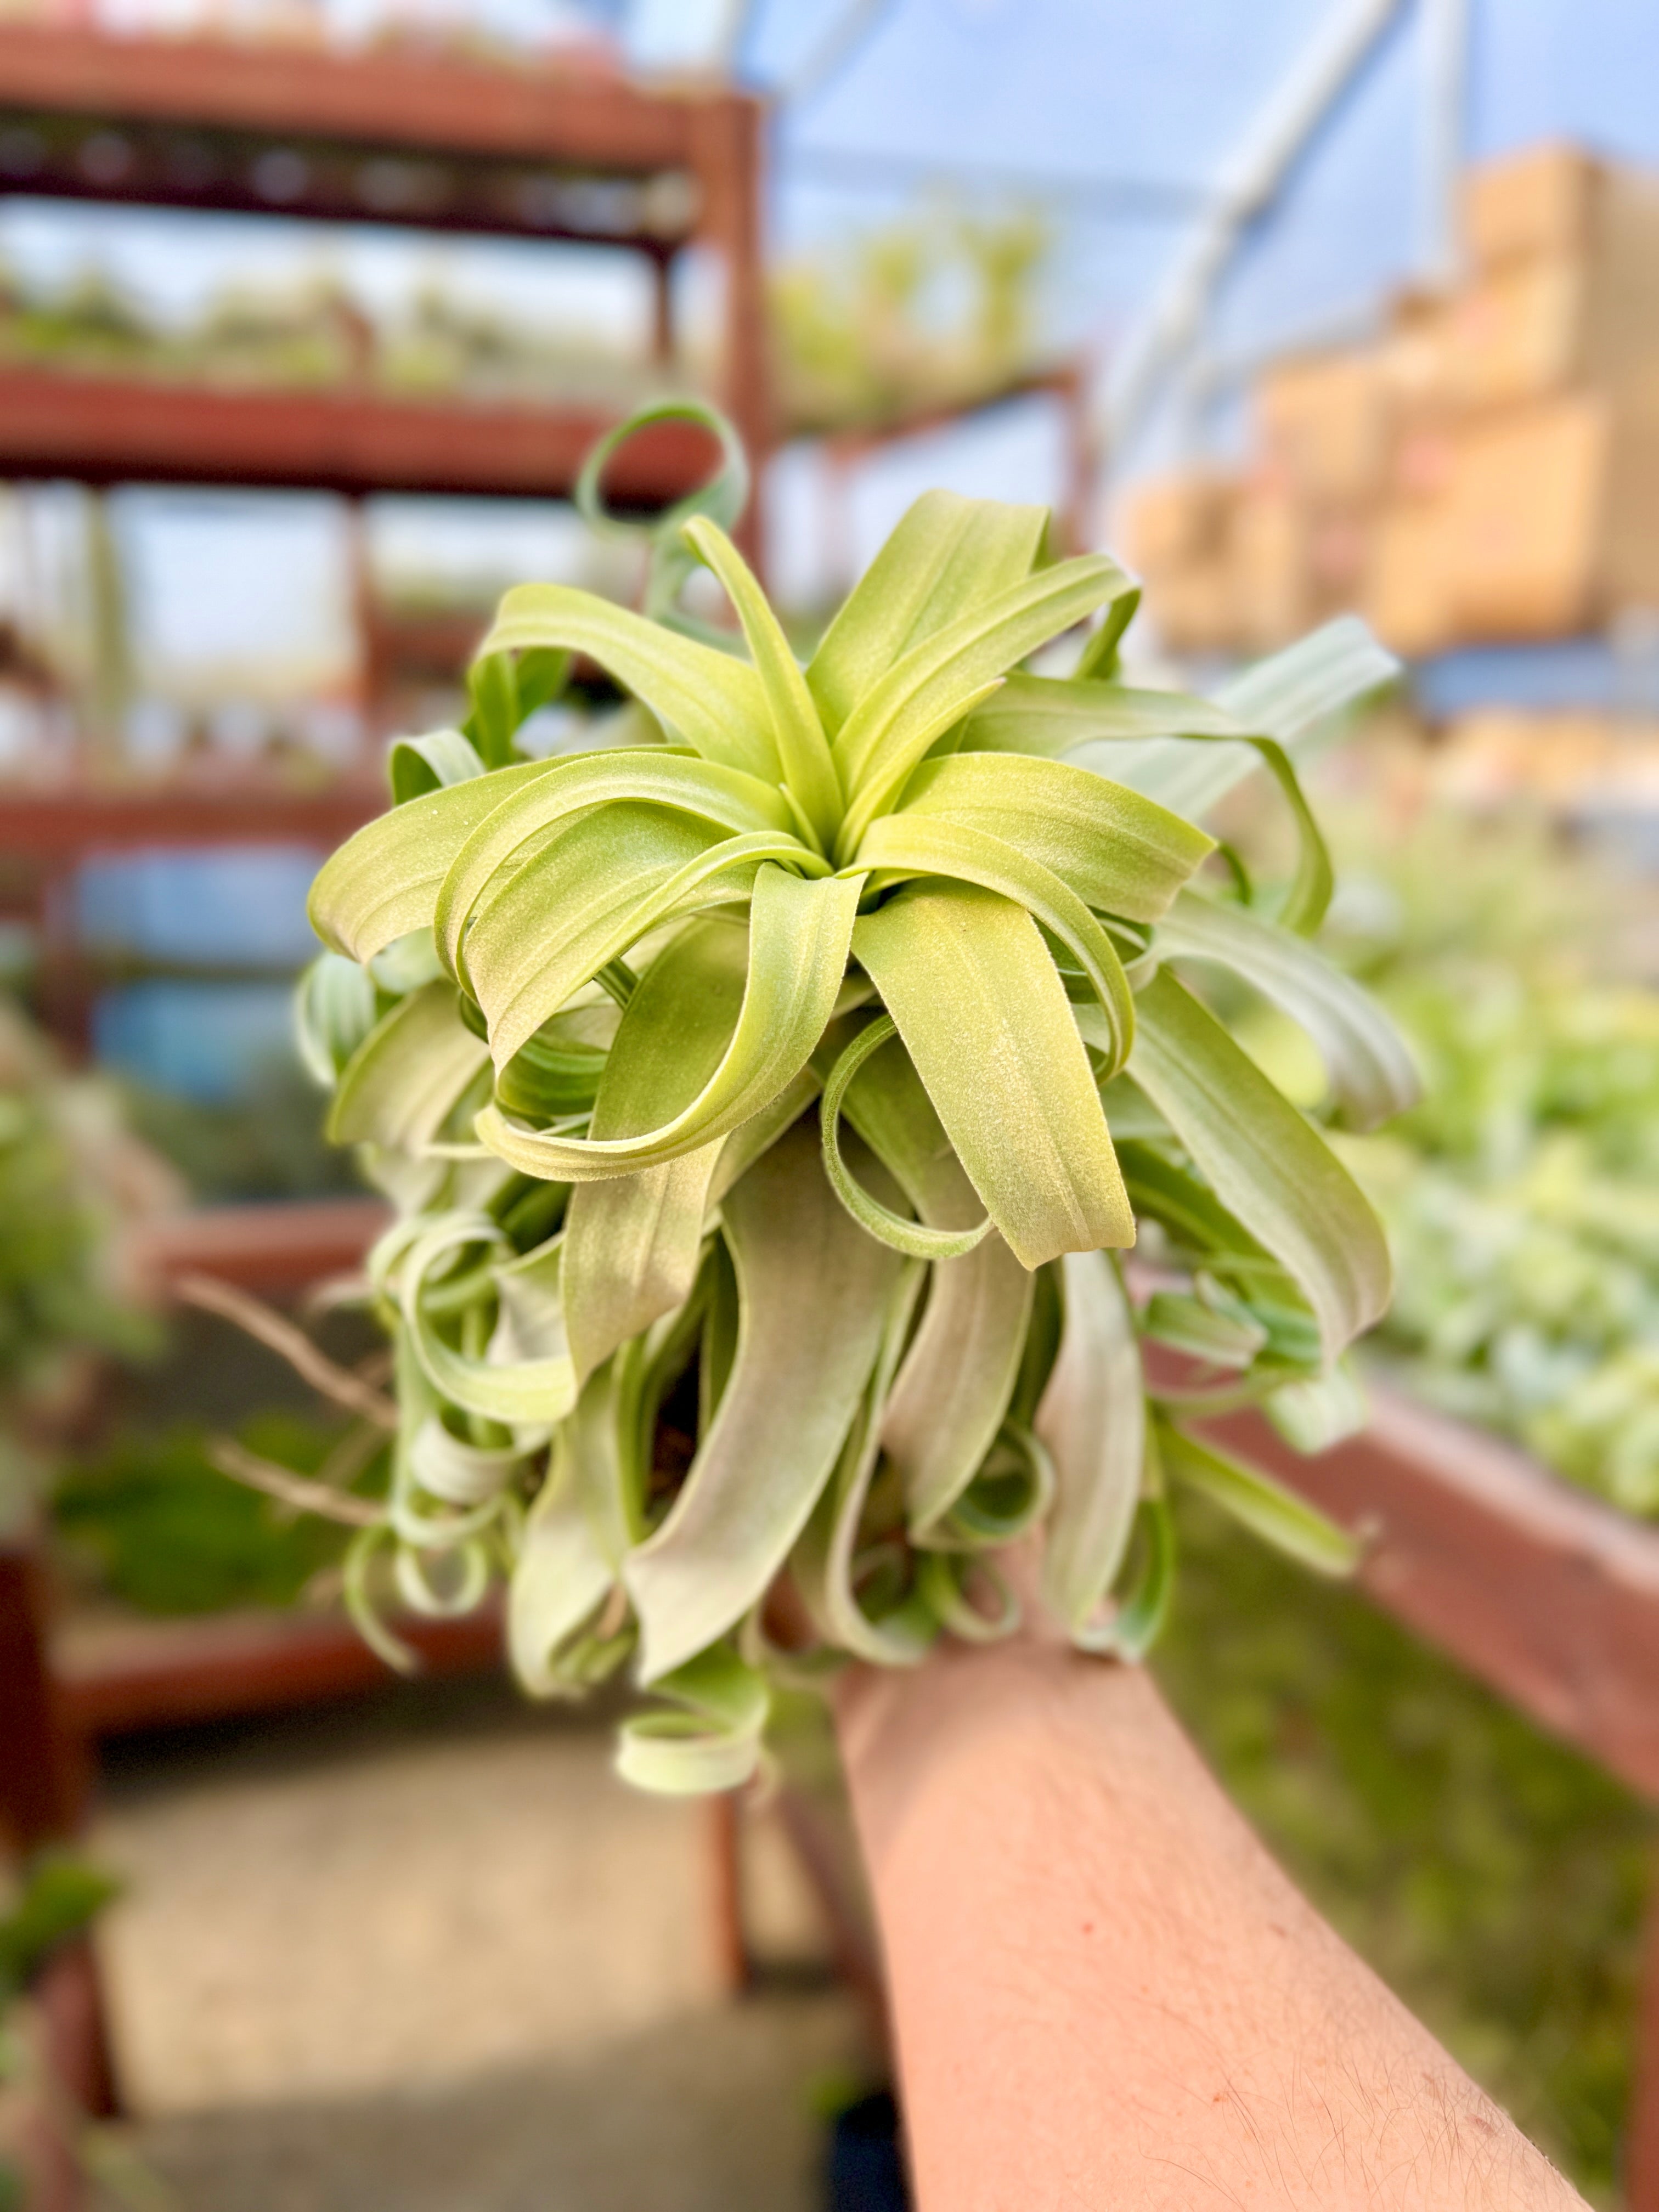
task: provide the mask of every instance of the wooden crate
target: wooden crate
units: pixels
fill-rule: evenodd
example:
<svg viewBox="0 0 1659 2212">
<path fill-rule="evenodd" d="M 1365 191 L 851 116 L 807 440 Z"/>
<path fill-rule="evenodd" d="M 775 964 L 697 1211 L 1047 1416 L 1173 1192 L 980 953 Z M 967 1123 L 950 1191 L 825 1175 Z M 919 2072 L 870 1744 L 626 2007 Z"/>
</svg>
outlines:
<svg viewBox="0 0 1659 2212">
<path fill-rule="evenodd" d="M 1281 482 L 1265 477 L 1249 485 L 1238 501 L 1230 550 L 1237 619 L 1244 644 L 1252 651 L 1268 651 L 1287 642 L 1313 626 L 1316 618 L 1309 518 L 1304 507 Z"/>
<path fill-rule="evenodd" d="M 1457 628 L 1462 635 L 1488 638 L 1539 637 L 1571 633 L 1591 624 L 1599 611 L 1598 578 L 1611 444 L 1608 410 L 1599 398 L 1580 396 L 1472 423 L 1458 440 L 1453 476 L 1443 505 L 1444 552 Z"/>
<path fill-rule="evenodd" d="M 1454 296 L 1443 291 L 1413 288 L 1397 293 L 1389 307 L 1387 329 L 1377 347 L 1378 368 L 1390 430 L 1388 489 L 1395 487 L 1401 440 L 1417 426 L 1438 421 L 1447 405 L 1448 356 L 1452 341 Z"/>
<path fill-rule="evenodd" d="M 1443 352 L 1443 392 L 1448 404 L 1459 409 L 1486 408 L 1547 397 L 1575 385 L 1587 371 L 1592 264 L 1581 254 L 1516 262 L 1490 272 L 1453 303 L 1449 313 L 1450 342 Z"/>
<path fill-rule="evenodd" d="M 1258 440 L 1263 461 L 1297 496 L 1313 507 L 1349 506 L 1371 500 L 1383 489 L 1391 428 L 1389 388 L 1378 349 L 1364 348 L 1299 356 L 1279 364 L 1261 378 L 1255 396 Z"/>
<path fill-rule="evenodd" d="M 1604 395 L 1582 394 L 1470 422 L 1459 436 L 1448 505 L 1453 596 L 1460 629 L 1474 637 L 1548 636 L 1598 625 L 1623 606 L 1659 603 L 1659 409 L 1627 410 Z"/>
<path fill-rule="evenodd" d="M 1448 398 L 1455 407 L 1476 408 L 1542 398 L 1583 386 L 1624 394 L 1659 380 L 1659 178 L 1632 167 L 1601 163 L 1575 149 L 1553 146 L 1485 166 L 1471 173 L 1466 204 L 1474 278 L 1451 309 L 1451 342 L 1445 353 Z"/>
<path fill-rule="evenodd" d="M 1373 546 L 1365 596 L 1365 610 L 1382 635 L 1398 650 L 1419 653 L 1455 643 L 1565 636 L 1598 627 L 1623 608 L 1659 605 L 1659 396 L 1626 402 L 1607 393 L 1579 391 L 1538 404 L 1477 415 L 1443 430 L 1417 434 L 1401 452 L 1400 493 L 1383 512 Z"/>
<path fill-rule="evenodd" d="M 1594 204 L 1603 174 L 1600 163 L 1583 149 L 1566 143 L 1546 143 L 1480 164 L 1470 171 L 1463 191 L 1463 220 L 1466 241 L 1472 261 L 1485 270 L 1531 258 L 1580 252 L 1587 246 L 1591 234 Z"/>
<path fill-rule="evenodd" d="M 1442 650 L 1455 641 L 1455 619 L 1446 562 L 1447 539 L 1438 507 L 1421 501 L 1402 501 L 1389 507 L 1378 518 L 1372 534 L 1362 599 L 1362 612 L 1384 644 L 1408 658 L 1420 657 Z"/>
<path fill-rule="evenodd" d="M 1236 480 L 1217 470 L 1191 468 L 1151 478 L 1133 487 L 1124 507 L 1122 534 L 1127 558 L 1148 579 L 1161 579 L 1224 554 L 1237 489 Z"/>
<path fill-rule="evenodd" d="M 1233 561 L 1224 550 L 1164 573 L 1149 581 L 1146 605 L 1164 647 L 1175 653 L 1231 653 L 1244 645 L 1241 605 Z"/>
</svg>

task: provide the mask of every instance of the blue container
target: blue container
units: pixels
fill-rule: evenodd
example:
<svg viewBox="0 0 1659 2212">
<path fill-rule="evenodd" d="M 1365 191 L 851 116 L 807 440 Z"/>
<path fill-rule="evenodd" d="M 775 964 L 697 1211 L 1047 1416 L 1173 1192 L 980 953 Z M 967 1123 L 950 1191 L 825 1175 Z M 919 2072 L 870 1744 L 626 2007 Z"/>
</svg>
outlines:
<svg viewBox="0 0 1659 2212">
<path fill-rule="evenodd" d="M 286 981 L 244 984 L 155 977 L 104 993 L 93 1007 L 92 1030 L 94 1054 L 101 1064 L 152 1089 L 171 1092 L 208 1104 L 229 1103 L 246 1095 L 274 1063 L 292 1062 L 291 984 Z"/>
<path fill-rule="evenodd" d="M 891 2094 L 883 2089 L 866 2096 L 838 2115 L 833 2123 L 826 2169 L 828 2212 L 907 2212 L 910 2202 L 902 2160 L 898 2113 Z"/>
<path fill-rule="evenodd" d="M 155 963 L 252 968 L 289 972 L 313 957 L 319 947 L 306 917 L 306 895 L 324 855 L 307 846 L 279 846 L 150 851 L 91 860 L 81 868 L 76 890 L 79 933 L 88 949 Z"/>
</svg>

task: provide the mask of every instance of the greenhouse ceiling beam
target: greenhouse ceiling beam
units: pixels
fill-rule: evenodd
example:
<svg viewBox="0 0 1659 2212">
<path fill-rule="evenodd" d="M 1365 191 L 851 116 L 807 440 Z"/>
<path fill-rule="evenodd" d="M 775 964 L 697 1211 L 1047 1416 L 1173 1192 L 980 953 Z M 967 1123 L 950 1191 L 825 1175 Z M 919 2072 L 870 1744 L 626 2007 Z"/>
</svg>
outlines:
<svg viewBox="0 0 1659 2212">
<path fill-rule="evenodd" d="M 1247 228 L 1273 204 L 1300 155 L 1401 6 L 1401 0 L 1346 0 L 1330 15 L 1255 118 L 1234 157 L 1224 167 L 1214 204 L 1181 249 L 1142 320 L 1132 328 L 1119 350 L 1108 386 L 1106 419 L 1109 453 L 1116 453 L 1134 432 L 1159 390 L 1201 338 L 1212 294 Z"/>
<path fill-rule="evenodd" d="M 1422 0 L 1423 95 L 1421 145 L 1425 210 L 1429 234 L 1424 275 L 1433 283 L 1450 284 L 1461 272 L 1461 180 L 1465 153 L 1468 37 L 1468 0 Z"/>
</svg>

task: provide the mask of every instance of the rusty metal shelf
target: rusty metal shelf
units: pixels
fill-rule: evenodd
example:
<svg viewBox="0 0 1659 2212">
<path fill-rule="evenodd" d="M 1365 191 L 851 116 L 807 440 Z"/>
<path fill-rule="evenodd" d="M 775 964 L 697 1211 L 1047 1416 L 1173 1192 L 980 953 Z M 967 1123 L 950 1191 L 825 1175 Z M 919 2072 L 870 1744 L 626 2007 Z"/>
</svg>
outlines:
<svg viewBox="0 0 1659 2212">
<path fill-rule="evenodd" d="M 366 54 L 226 39 L 112 38 L 82 30 L 14 23 L 0 27 L 0 114 L 52 118 L 99 127 L 100 141 L 73 180 L 30 175 L 33 147 L 13 142 L 5 179 L 12 190 L 70 191 L 80 196 L 190 206 L 240 204 L 244 186 L 199 161 L 166 175 L 144 175 L 137 159 L 144 149 L 119 142 L 122 125 L 187 132 L 233 132 L 287 147 L 315 143 L 401 150 L 462 160 L 573 164 L 616 174 L 646 176 L 676 167 L 701 167 L 726 118 L 755 110 L 753 100 L 729 90 L 653 91 L 629 82 L 599 58 L 574 55 L 495 64 L 453 52 L 386 51 Z M 293 168 L 245 188 L 270 213 L 338 215 L 337 207 L 315 208 Z M 350 207 L 350 219 L 441 221 L 441 210 L 401 210 L 387 191 Z M 490 229 L 531 227 L 498 220 Z"/>
<path fill-rule="evenodd" d="M 0 477 L 320 489 L 355 495 L 385 491 L 568 499 L 586 453 L 616 418 L 602 407 L 415 401 L 357 391 L 243 388 L 10 366 L 0 368 Z M 618 504 L 662 505 L 690 490 L 709 472 L 709 441 L 695 426 L 664 424 L 628 444 L 606 473 L 607 495 Z"/>
</svg>

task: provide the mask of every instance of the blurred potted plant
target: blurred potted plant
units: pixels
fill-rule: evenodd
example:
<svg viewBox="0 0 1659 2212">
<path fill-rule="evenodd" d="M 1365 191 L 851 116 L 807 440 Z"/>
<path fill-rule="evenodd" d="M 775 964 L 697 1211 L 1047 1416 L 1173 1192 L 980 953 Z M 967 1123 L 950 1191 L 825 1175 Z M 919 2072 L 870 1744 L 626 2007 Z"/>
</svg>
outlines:
<svg viewBox="0 0 1659 2212">
<path fill-rule="evenodd" d="M 26 2212 L 30 2204 L 80 2202 L 82 2181 L 95 2183 L 101 2200 L 130 2208 L 130 2212 L 172 2212 L 173 2197 L 109 2127 L 88 2120 L 57 2072 L 49 2002 L 43 1984 L 61 1948 L 84 1936 L 94 1917 L 116 1894 L 118 1885 L 94 1866 L 58 1850 L 36 1856 L 0 1899 L 0 2212 Z"/>
<path fill-rule="evenodd" d="M 126 1130 L 114 1094 L 97 1079 L 65 1075 L 50 1044 L 13 1002 L 0 997 L 0 1541 L 26 1526 L 44 1475 L 44 1447 L 82 1401 L 98 1359 L 106 1353 L 141 1352 L 153 1341 L 153 1326 L 122 1272 L 118 1232 L 133 1218 L 178 1202 L 180 1188 L 171 1171 Z"/>
<path fill-rule="evenodd" d="M 1323 1054 L 1341 1112 L 1368 1125 L 1409 1102 L 1412 1067 L 1388 1023 L 1308 943 L 1330 896 L 1330 866 L 1291 757 L 1302 738 L 1393 672 L 1361 625 L 1339 623 L 1205 699 L 1124 685 L 1116 649 L 1139 594 L 1110 558 L 1049 559 L 1045 512 L 931 493 L 911 507 L 802 669 L 726 531 L 745 496 L 744 459 L 719 418 L 679 405 L 721 437 L 725 464 L 702 492 L 657 520 L 643 614 L 557 586 L 511 590 L 473 670 L 467 725 L 393 746 L 392 810 L 350 839 L 318 878 L 312 913 L 328 950 L 301 987 L 303 1049 L 333 1094 L 329 1122 L 398 1209 L 368 1264 L 374 1304 L 395 1343 L 398 1423 L 388 1495 L 351 1549 L 348 1591 L 367 1634 L 396 1662 L 383 1595 L 428 1613 L 469 1608 L 504 1574 L 513 1662 L 532 1693 L 576 1694 L 630 1658 L 657 1706 L 623 1724 L 619 1764 L 635 1783 L 678 1793 L 734 1786 L 760 1761 L 772 1678 L 859 1659 L 908 1666 L 940 1635 L 997 1637 L 1018 1620 L 994 1555 L 1029 1530 L 1042 1532 L 1044 1601 L 1081 1648 L 1133 1659 L 1158 1632 L 1174 1569 L 1168 1486 L 1188 1483 L 1317 1569 L 1347 1565 L 1348 1540 L 1294 1497 L 1192 1436 L 1193 1413 L 1252 1400 L 1306 1443 L 1354 1417 L 1338 1361 L 1387 1303 L 1388 1253 L 1375 1215 L 1319 1133 L 1261 1074 L 1182 976 L 1227 969 L 1300 1020 Z M 1193 818 L 1258 765 L 1277 785 L 1297 839 L 1292 879 L 1269 896 L 1232 854 L 1220 887 L 1197 884 L 1217 845 Z M 562 689 L 574 654 L 611 678 L 620 702 L 561 732 L 559 753 L 526 757 L 526 721 Z M 743 636 L 707 629 L 680 603 L 698 566 L 725 588 Z M 812 1648 L 779 1651 L 773 1597 L 786 1580 Z M 1143 1340 L 1186 1354 L 1188 1381 L 1148 1389 Z M 1030 656 L 1091 624 L 1066 678 L 1028 672 Z M 581 497 L 598 520 L 608 456 L 643 416 L 591 457 Z M 1121 1261 L 1140 1231 L 1144 1261 L 1133 1296 Z"/>
</svg>

